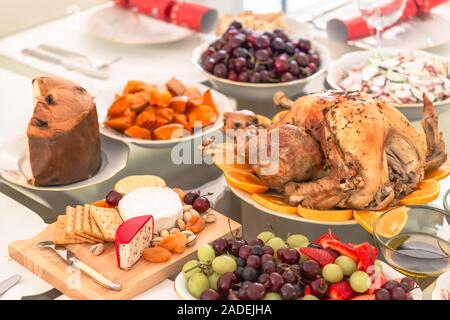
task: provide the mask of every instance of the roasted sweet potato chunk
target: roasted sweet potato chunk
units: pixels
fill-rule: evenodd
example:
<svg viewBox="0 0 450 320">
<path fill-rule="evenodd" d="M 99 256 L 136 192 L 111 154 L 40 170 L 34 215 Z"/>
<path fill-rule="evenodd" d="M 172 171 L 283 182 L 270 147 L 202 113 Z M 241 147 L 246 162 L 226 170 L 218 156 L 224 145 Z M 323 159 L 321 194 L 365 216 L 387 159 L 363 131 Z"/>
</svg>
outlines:
<svg viewBox="0 0 450 320">
<path fill-rule="evenodd" d="M 189 100 L 187 96 L 178 96 L 172 98 L 169 104 L 169 107 L 173 109 L 175 113 L 185 113 Z"/>
<path fill-rule="evenodd" d="M 150 96 L 151 94 L 147 91 L 141 91 L 134 94 L 129 94 L 125 97 L 131 110 L 137 113 L 141 112 L 148 105 L 150 101 Z"/>
<path fill-rule="evenodd" d="M 134 125 L 124 131 L 125 134 L 133 138 L 144 139 L 151 139 L 151 131 L 145 128 L 140 127 L 136 125 Z"/>
<path fill-rule="evenodd" d="M 156 122 L 156 107 L 147 107 L 144 111 L 139 114 L 136 119 L 136 125 L 150 130 L 151 129 L 155 126 Z"/>
<path fill-rule="evenodd" d="M 156 127 L 159 127 L 167 124 L 171 122 L 174 116 L 174 112 L 172 109 L 168 108 L 161 107 L 157 107 L 156 110 Z"/>
<path fill-rule="evenodd" d="M 166 87 L 169 92 L 174 96 L 181 96 L 185 94 L 186 88 L 183 83 L 174 77 L 173 77 L 166 83 Z"/>
<path fill-rule="evenodd" d="M 198 88 L 194 87 L 190 87 L 185 91 L 184 95 L 188 97 L 188 99 L 194 102 L 201 102 L 202 100 L 202 95 Z"/>
<path fill-rule="evenodd" d="M 188 121 L 190 125 L 192 128 L 201 126 L 202 127 L 209 125 L 213 123 L 217 120 L 217 114 L 213 108 L 207 105 L 201 104 L 197 105 L 194 105 L 188 113 Z"/>
<path fill-rule="evenodd" d="M 174 114 L 174 122 L 175 122 L 182 125 L 187 131 L 192 132 L 192 127 L 189 123 L 186 115 L 184 114 L 176 114 L 178 113 Z"/>
<path fill-rule="evenodd" d="M 186 131 L 181 124 L 169 124 L 162 126 L 154 130 L 153 135 L 155 139 L 160 140 L 164 140 L 177 139 L 182 137 L 187 133 Z"/>
<path fill-rule="evenodd" d="M 124 113 L 129 107 L 126 97 L 118 97 L 113 103 L 108 110 L 107 116 L 109 120 L 110 119 L 115 118 L 123 116 Z"/>
</svg>

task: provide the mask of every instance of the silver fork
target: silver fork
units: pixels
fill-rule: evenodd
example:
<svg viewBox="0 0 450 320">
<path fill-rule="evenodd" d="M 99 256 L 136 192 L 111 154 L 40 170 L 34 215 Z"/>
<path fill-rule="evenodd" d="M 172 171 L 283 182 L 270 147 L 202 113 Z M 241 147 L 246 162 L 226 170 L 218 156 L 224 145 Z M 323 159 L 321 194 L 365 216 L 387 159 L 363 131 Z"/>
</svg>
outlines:
<svg viewBox="0 0 450 320">
<path fill-rule="evenodd" d="M 106 68 L 119 61 L 122 57 L 117 57 L 112 59 L 106 60 L 93 57 L 92 56 L 57 47 L 52 45 L 46 44 L 41 44 L 37 47 L 42 50 L 68 58 L 74 58 L 82 60 L 90 66 L 97 69 L 102 69 Z"/>
</svg>

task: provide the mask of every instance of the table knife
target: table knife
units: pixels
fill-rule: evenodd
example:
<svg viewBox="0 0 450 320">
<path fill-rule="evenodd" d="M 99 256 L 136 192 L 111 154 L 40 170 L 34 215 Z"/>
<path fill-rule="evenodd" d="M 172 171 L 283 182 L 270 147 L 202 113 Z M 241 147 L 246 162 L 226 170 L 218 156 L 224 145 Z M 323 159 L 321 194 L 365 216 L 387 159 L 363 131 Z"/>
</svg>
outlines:
<svg viewBox="0 0 450 320">
<path fill-rule="evenodd" d="M 76 267 L 85 274 L 90 277 L 99 284 L 109 289 L 116 291 L 120 291 L 122 288 L 121 284 L 108 279 L 97 271 L 92 268 L 81 261 L 68 250 L 65 247 L 56 245 L 51 241 L 45 241 L 38 243 L 38 246 L 45 249 L 49 249 L 55 252 L 70 266 Z"/>
<path fill-rule="evenodd" d="M 75 62 L 41 50 L 25 48 L 22 51 L 23 54 L 27 55 L 55 64 L 62 66 L 68 70 L 72 71 L 76 71 L 90 77 L 101 79 L 107 79 L 109 76 L 108 72 L 100 70 L 85 66 Z"/>
<path fill-rule="evenodd" d="M 20 275 L 14 275 L 1 282 L 0 283 L 0 296 L 2 295 L 14 286 L 20 281 L 21 277 Z"/>
<path fill-rule="evenodd" d="M 34 295 L 24 296 L 20 299 L 22 300 L 53 300 L 62 295 L 62 293 L 58 290 L 54 288 L 39 294 Z"/>
</svg>

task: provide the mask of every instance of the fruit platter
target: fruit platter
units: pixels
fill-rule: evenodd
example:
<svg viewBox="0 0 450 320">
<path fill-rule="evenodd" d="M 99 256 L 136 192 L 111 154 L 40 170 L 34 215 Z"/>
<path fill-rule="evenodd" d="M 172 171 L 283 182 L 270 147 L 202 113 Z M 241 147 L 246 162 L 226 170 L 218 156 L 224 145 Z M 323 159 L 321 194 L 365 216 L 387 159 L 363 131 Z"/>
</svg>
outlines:
<svg viewBox="0 0 450 320">
<path fill-rule="evenodd" d="M 105 119 L 100 127 L 100 132 L 104 135 L 116 140 L 151 147 L 170 147 L 178 143 L 198 138 L 218 130 L 223 126 L 223 113 L 232 111 L 231 105 L 228 98 L 222 94 L 199 84 L 188 85 L 173 77 L 162 86 L 140 80 L 129 80 L 123 88 L 114 86 L 104 92 L 96 99 L 99 110 L 100 119 Z"/>
<path fill-rule="evenodd" d="M 175 288 L 180 297 L 187 300 L 199 299 L 204 300 L 422 300 L 422 292 L 414 280 L 399 273 L 381 261 L 376 260 L 377 249 L 367 242 L 356 244 L 342 242 L 337 236 L 330 232 L 321 235 L 312 242 L 302 234 L 291 234 L 285 240 L 277 236 L 271 231 L 263 231 L 252 241 L 234 238 L 221 238 L 211 244 L 201 246 L 197 252 L 197 259 L 188 261 L 175 281 Z"/>
</svg>

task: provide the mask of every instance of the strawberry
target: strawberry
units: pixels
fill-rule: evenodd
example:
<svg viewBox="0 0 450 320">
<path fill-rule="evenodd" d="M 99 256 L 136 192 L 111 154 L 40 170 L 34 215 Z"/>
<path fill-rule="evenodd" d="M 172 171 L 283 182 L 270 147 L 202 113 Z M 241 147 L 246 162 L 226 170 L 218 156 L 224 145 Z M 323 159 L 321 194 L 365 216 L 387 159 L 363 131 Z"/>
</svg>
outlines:
<svg viewBox="0 0 450 320">
<path fill-rule="evenodd" d="M 334 257 L 328 252 L 322 249 L 316 248 L 304 247 L 299 248 L 300 252 L 310 259 L 316 261 L 322 267 L 323 267 L 328 264 L 333 263 L 334 263 Z"/>
<path fill-rule="evenodd" d="M 313 241 L 313 243 L 321 245 L 323 248 L 322 243 L 325 243 L 325 240 L 336 240 L 340 241 L 340 238 L 336 235 L 332 233 L 330 231 L 321 235 Z"/>
<path fill-rule="evenodd" d="M 368 271 L 369 267 L 374 265 L 378 252 L 376 248 L 371 245 L 367 242 L 364 242 L 354 247 L 359 261 L 358 265 L 358 269 L 365 270 L 363 271 Z"/>
<path fill-rule="evenodd" d="M 311 293 L 311 289 L 309 285 L 306 285 L 305 290 L 305 295 L 310 295 Z"/>
<path fill-rule="evenodd" d="M 343 255 L 347 256 L 351 258 L 355 261 L 359 261 L 358 256 L 355 248 L 352 246 L 336 240 L 328 240 L 324 242 L 328 249 L 329 248 L 334 250 L 338 252 L 342 255 Z"/>
<path fill-rule="evenodd" d="M 346 300 L 350 298 L 353 294 L 353 291 L 348 281 L 339 281 L 341 282 L 334 283 L 329 286 L 328 291 L 328 295 L 331 299 L 340 300 Z"/>
</svg>

